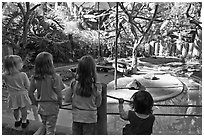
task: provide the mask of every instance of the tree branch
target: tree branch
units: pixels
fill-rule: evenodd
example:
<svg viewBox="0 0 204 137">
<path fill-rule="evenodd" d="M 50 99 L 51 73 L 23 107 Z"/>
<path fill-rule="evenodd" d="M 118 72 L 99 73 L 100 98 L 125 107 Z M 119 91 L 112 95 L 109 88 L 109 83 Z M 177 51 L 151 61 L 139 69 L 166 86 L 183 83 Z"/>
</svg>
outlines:
<svg viewBox="0 0 204 137">
<path fill-rule="evenodd" d="M 128 16 L 129 20 L 131 19 L 130 15 L 126 9 L 125 8 L 123 4 L 121 3 L 123 2 L 119 2 L 119 5 L 120 7 L 127 16 Z"/>
<path fill-rule="evenodd" d="M 157 15 L 158 6 L 160 5 L 156 4 L 155 6 L 155 10 L 152 18 L 147 29 L 146 30 L 144 35 L 146 35 L 146 34 L 149 30 L 150 29 L 153 22 L 154 20 L 155 22 L 156 13 Z"/>
<path fill-rule="evenodd" d="M 30 10 L 30 2 L 26 2 L 26 7 L 28 13 Z"/>
<path fill-rule="evenodd" d="M 21 3 L 17 3 L 17 4 L 21 11 L 23 15 L 24 17 L 25 15 L 25 11 L 22 6 Z"/>
<path fill-rule="evenodd" d="M 48 17 L 47 19 L 50 19 L 56 23 L 60 28 L 64 30 L 64 27 L 56 20 L 52 18 Z"/>
<path fill-rule="evenodd" d="M 135 2 L 133 2 L 131 13 L 131 17 L 133 14 L 134 10 Z M 137 13 L 138 13 L 138 12 L 137 11 Z"/>
<path fill-rule="evenodd" d="M 12 40 L 14 39 L 11 39 L 8 35 L 4 35 L 3 38 L 4 38 L 4 42 L 9 41 L 10 45 L 9 46 L 15 49 L 18 49 L 17 44 L 14 44 L 16 43 Z"/>
<path fill-rule="evenodd" d="M 150 22 L 151 19 L 143 17 L 134 16 L 133 19 L 138 18 L 138 19 L 149 20 Z M 165 20 L 156 19 L 153 21 L 162 22 Z"/>
<path fill-rule="evenodd" d="M 137 48 L 141 43 L 142 41 L 145 37 L 147 33 L 151 27 L 153 22 L 155 19 L 157 13 L 158 7 L 160 5 L 156 4 L 155 6 L 155 10 L 152 18 L 145 32 L 144 31 L 142 38 L 141 36 L 137 43 L 134 44 L 134 50 L 133 51 L 137 49 Z"/>
<path fill-rule="evenodd" d="M 191 7 L 191 3 L 189 3 L 189 5 L 186 11 L 186 14 L 187 18 L 191 18 L 193 20 L 190 20 L 190 23 L 192 23 L 199 27 L 199 29 L 202 29 L 201 25 L 200 27 L 201 22 L 200 22 L 196 20 L 191 16 L 190 17 L 189 12 Z M 199 24 L 199 23 L 200 23 L 200 24 Z"/>
<path fill-rule="evenodd" d="M 191 17 L 188 12 L 189 12 L 189 11 L 191 7 L 191 3 L 189 3 L 189 5 L 187 9 L 186 14 L 187 18 Z"/>
<path fill-rule="evenodd" d="M 37 7 L 41 6 L 41 4 L 39 4 L 35 5 L 32 9 L 31 7 L 31 12 L 35 10 Z"/>
</svg>

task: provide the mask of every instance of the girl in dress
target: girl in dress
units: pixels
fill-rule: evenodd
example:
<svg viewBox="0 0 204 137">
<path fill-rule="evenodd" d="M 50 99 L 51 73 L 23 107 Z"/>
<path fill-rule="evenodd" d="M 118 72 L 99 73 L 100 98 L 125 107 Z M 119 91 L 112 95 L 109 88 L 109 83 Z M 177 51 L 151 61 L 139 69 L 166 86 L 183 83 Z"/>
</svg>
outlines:
<svg viewBox="0 0 204 137">
<path fill-rule="evenodd" d="M 28 90 L 30 83 L 27 74 L 23 72 L 20 72 L 23 66 L 23 63 L 21 57 L 17 55 L 9 55 L 5 57 L 5 59 L 3 63 L 4 71 L 5 71 L 2 75 L 2 80 L 4 80 L 6 84 L 8 91 L 9 95 L 8 98 L 8 102 L 9 108 L 13 109 L 13 114 L 15 119 L 15 123 L 14 126 L 16 127 L 20 127 L 25 128 L 28 126 L 29 122 L 27 119 L 27 109 L 31 104 L 30 98 L 29 98 L 28 94 Z M 20 118 L 20 111 L 22 116 Z"/>
</svg>

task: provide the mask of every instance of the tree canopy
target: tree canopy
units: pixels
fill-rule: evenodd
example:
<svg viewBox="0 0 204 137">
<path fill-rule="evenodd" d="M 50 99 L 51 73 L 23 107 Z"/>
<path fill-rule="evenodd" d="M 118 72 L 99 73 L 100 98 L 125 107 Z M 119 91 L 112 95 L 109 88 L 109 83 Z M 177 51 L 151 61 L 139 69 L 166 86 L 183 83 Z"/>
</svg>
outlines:
<svg viewBox="0 0 204 137">
<path fill-rule="evenodd" d="M 31 2 L 2 2 L 2 45 L 12 47 L 14 50 L 15 54 L 20 54 L 26 59 L 28 51 L 33 54 L 28 56 L 34 56 L 41 51 L 49 51 L 59 59 L 55 61 L 63 61 L 76 58 L 78 58 L 84 54 L 92 52 L 90 53 L 97 55 L 98 50 L 98 46 L 102 46 L 102 50 L 106 48 L 114 47 L 116 24 L 116 2 L 39 2 L 35 3 Z M 129 47 L 133 49 L 132 55 L 137 48 L 137 47 L 148 41 L 162 39 L 168 37 L 178 38 L 178 34 L 181 34 L 184 39 L 191 39 L 188 41 L 194 41 L 196 35 L 201 40 L 202 29 L 201 24 L 201 14 L 202 2 L 118 2 L 119 7 L 118 18 L 118 28 L 119 48 Z M 199 48 L 201 49 L 201 43 Z"/>
</svg>

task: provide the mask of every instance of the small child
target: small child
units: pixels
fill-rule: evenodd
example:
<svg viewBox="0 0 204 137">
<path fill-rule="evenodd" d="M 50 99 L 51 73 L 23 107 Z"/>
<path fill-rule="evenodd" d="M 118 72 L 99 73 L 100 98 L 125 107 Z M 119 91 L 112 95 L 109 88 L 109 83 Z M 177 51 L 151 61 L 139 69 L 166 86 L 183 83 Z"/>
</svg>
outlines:
<svg viewBox="0 0 204 137">
<path fill-rule="evenodd" d="M 73 104 L 72 105 L 72 117 L 73 115 L 72 133 L 74 135 L 92 135 L 96 134 L 97 113 L 97 109 L 101 104 L 102 99 L 101 94 L 102 90 L 102 86 L 101 84 L 96 82 L 97 80 L 96 67 L 94 59 L 89 55 L 85 56 L 83 56 L 79 62 L 76 74 L 76 79 L 72 82 L 70 87 L 69 88 L 64 91 L 66 91 L 65 102 Z"/>
<path fill-rule="evenodd" d="M 62 97 L 61 90 L 64 89 L 64 85 L 60 76 L 55 73 L 54 68 L 53 62 L 53 58 L 51 54 L 47 52 L 42 52 L 37 55 L 37 56 L 35 60 L 35 72 L 33 76 L 31 78 L 31 82 L 29 91 L 29 95 L 33 104 L 37 106 L 38 106 L 38 113 L 39 113 L 42 120 L 43 126 L 44 124 L 46 134 L 52 135 L 55 134 L 57 118 L 58 117 L 59 109 L 62 103 Z M 34 93 L 37 88 L 37 99 L 35 98 Z"/>
<path fill-rule="evenodd" d="M 123 107 L 123 103 L 124 101 L 121 97 L 119 100 L 119 109 L 120 117 L 125 120 L 127 120 L 131 123 L 129 124 L 127 124 L 123 129 L 123 134 L 126 135 L 148 135 L 152 134 L 153 122 L 154 124 L 155 117 L 152 113 L 153 101 L 153 99 L 150 93 L 146 91 L 142 90 L 137 91 L 139 92 L 135 92 L 131 98 L 132 102 L 131 101 L 130 105 L 134 111 L 130 110 L 128 111 L 124 111 Z"/>
<path fill-rule="evenodd" d="M 13 113 L 15 119 L 15 123 L 14 125 L 16 128 L 21 126 L 24 129 L 28 126 L 29 122 L 27 119 L 27 108 L 31 105 L 31 101 L 28 95 L 28 90 L 30 83 L 27 74 L 23 72 L 20 72 L 23 66 L 23 63 L 21 57 L 17 55 L 10 55 L 6 56 L 3 64 L 4 70 L 5 71 L 2 75 L 2 79 L 5 81 L 8 91 L 9 95 L 8 98 L 8 102 L 9 108 L 13 109 L 14 110 Z M 20 117 L 20 110 L 21 112 L 22 117 Z"/>
</svg>

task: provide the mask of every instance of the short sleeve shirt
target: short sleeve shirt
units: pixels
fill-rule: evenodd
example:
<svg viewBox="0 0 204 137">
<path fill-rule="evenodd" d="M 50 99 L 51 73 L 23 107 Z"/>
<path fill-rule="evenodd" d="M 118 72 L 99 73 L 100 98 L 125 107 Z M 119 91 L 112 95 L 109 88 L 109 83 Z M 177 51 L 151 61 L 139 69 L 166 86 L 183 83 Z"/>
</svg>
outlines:
<svg viewBox="0 0 204 137">
<path fill-rule="evenodd" d="M 9 75 L 5 74 L 2 75 L 3 80 L 6 82 L 8 89 L 9 94 L 12 95 L 12 94 L 16 95 L 21 94 L 27 94 L 27 90 L 28 90 L 30 84 L 27 74 L 24 72 L 20 72 L 13 75 Z"/>
<path fill-rule="evenodd" d="M 72 92 L 68 95 L 73 97 L 69 98 L 72 99 L 72 108 L 73 120 L 74 122 L 89 123 L 96 123 L 97 121 L 97 107 L 100 106 L 101 100 L 102 85 L 98 83 L 96 84 L 97 90 L 96 89 L 95 94 L 93 94 L 89 97 L 83 97 L 79 95 L 76 94 L 76 88 L 78 83 L 77 80 L 73 87 L 73 89 L 68 91 L 68 92 Z M 97 103 L 98 102 L 100 103 Z"/>
<path fill-rule="evenodd" d="M 33 91 L 36 89 L 37 89 L 37 101 L 39 101 L 38 106 L 38 112 L 43 115 L 47 115 L 58 114 L 59 110 L 59 106 L 57 102 L 58 100 L 56 92 L 61 92 L 61 90 L 65 88 L 65 87 L 60 76 L 59 75 L 55 75 L 51 76 L 52 75 L 47 75 L 44 79 L 40 80 L 36 80 L 32 77 L 31 81 L 30 90 Z"/>
</svg>

